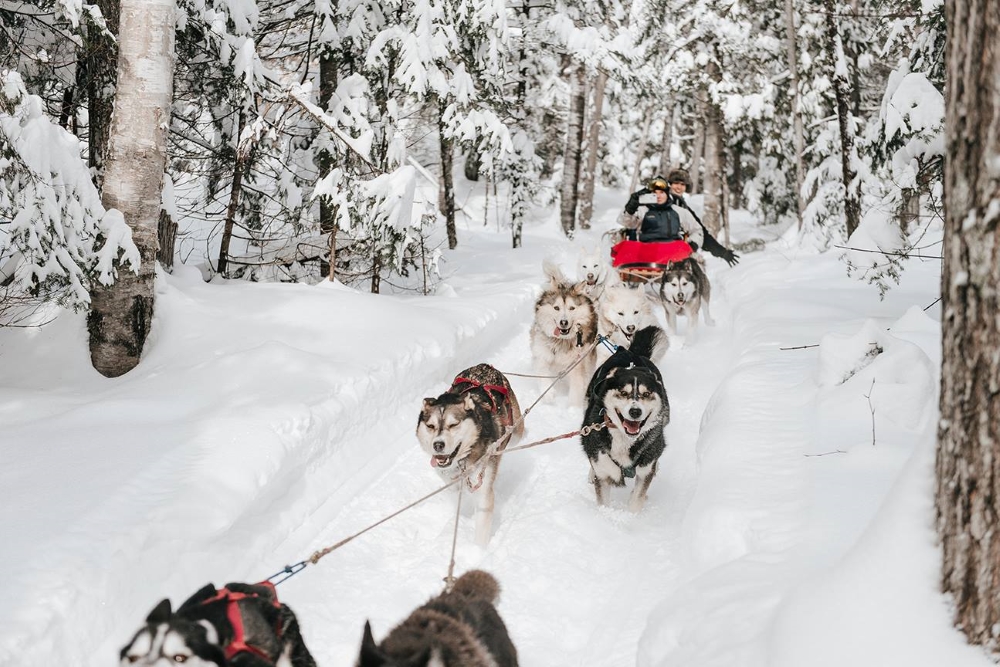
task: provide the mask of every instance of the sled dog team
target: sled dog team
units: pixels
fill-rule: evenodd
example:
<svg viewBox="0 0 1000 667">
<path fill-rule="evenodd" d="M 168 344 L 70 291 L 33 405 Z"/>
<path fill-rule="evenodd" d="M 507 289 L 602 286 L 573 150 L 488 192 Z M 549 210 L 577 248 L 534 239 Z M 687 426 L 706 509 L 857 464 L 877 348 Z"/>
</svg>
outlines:
<svg viewBox="0 0 1000 667">
<path fill-rule="evenodd" d="M 657 362 L 667 350 L 668 338 L 658 325 L 650 298 L 641 290 L 622 284 L 595 253 L 584 252 L 579 259 L 580 282 L 569 281 L 554 264 L 545 263 L 544 272 L 549 279 L 536 303 L 530 338 L 533 366 L 538 374 L 555 377 L 573 366 L 559 384 L 565 385 L 571 403 L 584 408 L 582 446 L 590 465 L 589 478 L 599 505 L 607 504 L 611 488 L 633 481 L 627 507 L 636 512 L 642 509 L 665 447 L 664 428 L 670 421 L 669 403 Z M 295 616 L 289 607 L 279 601 L 272 583 L 252 584 L 231 583 L 220 589 L 206 585 L 174 611 L 168 599 L 159 603 L 120 654 L 121 664 L 148 667 L 184 664 L 188 667 L 315 667 L 315 662 L 304 642 Z M 507 377 L 486 363 L 459 372 L 446 392 L 423 400 L 415 433 L 432 466 L 446 481 L 458 480 L 476 496 L 475 539 L 482 546 L 490 540 L 494 507 L 494 484 L 504 448 L 524 435 L 520 408 Z M 367 622 L 355 667 L 517 667 L 517 652 L 495 607 L 500 587 L 491 574 L 473 569 L 458 578 L 452 587 L 417 609 L 377 643 Z M 703 306 L 706 324 L 713 325 L 709 311 L 710 285 L 697 260 L 683 261 L 664 273 L 659 292 L 668 327 L 676 334 L 678 314 L 687 317 L 689 335 L 694 332 Z M 599 333 L 618 347 L 614 352 L 597 342 Z"/>
</svg>

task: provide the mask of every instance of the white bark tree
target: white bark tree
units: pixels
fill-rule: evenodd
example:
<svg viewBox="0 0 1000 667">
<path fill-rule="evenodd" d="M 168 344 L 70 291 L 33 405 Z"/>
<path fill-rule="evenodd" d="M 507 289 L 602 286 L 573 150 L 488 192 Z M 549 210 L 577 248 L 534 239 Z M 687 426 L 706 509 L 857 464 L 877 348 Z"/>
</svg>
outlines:
<svg viewBox="0 0 1000 667">
<path fill-rule="evenodd" d="M 601 131 L 605 91 L 608 78 L 607 73 L 602 70 L 597 73 L 592 89 L 593 106 L 589 119 L 586 143 L 586 163 L 581 186 L 580 203 L 580 225 L 582 229 L 589 229 L 591 224 L 598 157 L 601 143 Z"/>
<path fill-rule="evenodd" d="M 114 285 L 97 287 L 91 294 L 91 308 L 88 318 L 91 357 L 94 367 L 105 376 L 118 377 L 138 365 L 154 312 L 154 289 L 157 231 L 166 154 L 166 134 L 169 126 L 175 34 L 175 0 L 122 0 L 120 12 L 118 80 L 104 180 L 103 203 L 106 208 L 120 211 L 131 230 L 142 261 L 138 272 L 121 271 Z"/>
<path fill-rule="evenodd" d="M 586 77 L 584 67 L 577 63 L 572 63 L 568 73 L 570 88 L 561 190 L 560 214 L 561 228 L 568 238 L 573 238 L 576 226 L 576 216 L 578 200 L 578 186 L 581 169 L 584 118 L 586 106 Z"/>
</svg>

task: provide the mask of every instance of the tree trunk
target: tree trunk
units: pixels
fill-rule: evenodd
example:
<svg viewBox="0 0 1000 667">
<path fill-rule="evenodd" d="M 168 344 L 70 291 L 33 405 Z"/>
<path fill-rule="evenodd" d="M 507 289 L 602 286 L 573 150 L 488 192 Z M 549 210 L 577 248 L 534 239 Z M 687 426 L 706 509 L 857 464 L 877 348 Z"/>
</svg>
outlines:
<svg viewBox="0 0 1000 667">
<path fill-rule="evenodd" d="M 743 207 L 743 172 L 742 168 L 743 146 L 741 141 L 734 144 L 731 148 L 731 162 L 732 166 L 731 187 L 726 188 L 727 196 L 725 198 L 731 208 L 740 209 Z"/>
<path fill-rule="evenodd" d="M 724 203 L 723 182 L 726 176 L 724 153 L 724 132 L 721 109 L 706 95 L 705 122 L 705 165 L 704 188 L 704 214 L 702 222 L 713 236 L 718 236 L 722 227 L 724 212 Z M 710 80 L 717 81 L 721 79 L 721 72 L 716 60 L 710 59 L 707 70 Z"/>
<path fill-rule="evenodd" d="M 955 623 L 972 642 L 997 652 L 1000 632 L 1000 526 L 997 519 L 1000 500 L 1000 318 L 1000 235 L 995 207 L 1000 195 L 996 164 L 1000 163 L 1000 133 L 996 132 L 1000 109 L 1000 50 L 996 39 L 1000 26 L 1000 4 L 997 0 L 975 3 L 965 0 L 951 0 L 945 4 L 947 33 L 945 188 L 945 227 L 942 281 L 942 361 L 936 478 L 937 525 L 943 549 L 942 588 L 954 597 Z"/>
<path fill-rule="evenodd" d="M 232 181 L 223 232 L 220 243 L 220 251 L 217 266 L 217 273 L 225 278 L 227 274 L 229 252 L 235 220 L 238 210 L 239 202 L 242 191 L 242 182 L 247 158 L 241 153 L 241 149 L 238 144 L 235 152 L 236 156 Z M 234 140 L 239 141 L 245 121 L 242 109 L 238 115 L 237 130 L 234 134 Z"/>
<path fill-rule="evenodd" d="M 329 252 L 327 258 L 320 260 L 320 272 L 331 281 L 335 280 L 336 272 L 336 236 L 339 230 L 336 220 L 337 212 L 336 206 L 326 197 L 320 197 L 320 234 L 329 234 Z M 319 61 L 319 106 L 325 111 L 329 111 L 329 105 L 338 84 L 338 63 L 332 50 L 324 49 Z M 328 147 L 324 147 L 317 155 L 317 163 L 320 178 L 325 178 L 334 168 L 334 158 Z"/>
<path fill-rule="evenodd" d="M 654 114 L 652 108 L 647 108 L 644 113 L 643 126 L 630 183 L 629 193 L 633 193 L 637 190 L 639 181 L 641 174 L 642 163 L 644 159 L 648 141 L 648 137 Z"/>
<path fill-rule="evenodd" d="M 860 200 L 854 182 L 856 175 L 852 162 L 854 150 L 854 133 L 851 109 L 851 94 L 849 81 L 843 73 L 847 68 L 847 57 L 844 51 L 835 16 L 838 5 L 834 0 L 825 0 L 828 46 L 833 59 L 833 69 L 831 78 L 837 107 L 841 148 L 842 176 L 844 185 L 845 201 L 845 214 L 848 238 L 856 230 L 860 222 Z"/>
<path fill-rule="evenodd" d="M 561 189 L 560 218 L 562 229 L 567 237 L 572 238 L 575 231 L 576 213 L 578 198 L 578 185 L 580 170 L 583 127 L 585 108 L 585 74 L 583 66 L 573 62 L 569 73 L 570 92 Z"/>
<path fill-rule="evenodd" d="M 692 158 L 691 167 L 689 174 L 691 182 L 690 189 L 690 194 L 697 194 L 701 192 L 700 187 L 700 177 L 702 162 L 702 158 L 705 145 L 705 125 L 704 118 L 698 118 L 695 122 L 695 128 L 694 143 L 692 149 Z M 706 101 L 703 95 L 699 95 L 700 104 L 698 108 L 704 108 Z"/>
<path fill-rule="evenodd" d="M 804 149 L 804 131 L 800 106 L 800 93 L 798 59 L 797 32 L 793 0 L 785 0 L 786 44 L 786 51 L 787 65 L 790 73 L 792 94 L 791 105 L 791 111 L 793 130 L 793 146 L 795 157 L 795 189 L 797 222 L 798 230 L 802 229 L 805 204 L 802 195 L 802 190 L 805 170 L 803 161 Z"/>
<path fill-rule="evenodd" d="M 102 187 L 105 160 L 107 155 L 115 96 L 116 81 L 118 76 L 118 48 L 113 38 L 101 32 L 92 24 L 88 26 L 86 67 L 87 73 L 88 117 L 88 165 L 95 170 L 97 186 Z M 104 17 L 109 33 L 119 36 L 119 18 L 122 0 L 95 0 Z"/>
<path fill-rule="evenodd" d="M 165 210 L 161 210 L 158 221 L 158 239 L 159 245 L 157 254 L 157 258 L 162 267 L 169 273 L 172 273 L 175 246 L 178 224 L 172 220 Z"/>
<path fill-rule="evenodd" d="M 661 152 L 658 167 L 658 174 L 666 177 L 671 169 L 672 165 L 671 153 L 671 149 L 673 141 L 673 130 L 677 106 L 675 96 L 669 96 L 665 104 L 665 112 L 663 134 Z"/>
<path fill-rule="evenodd" d="M 897 221 L 904 236 L 908 233 L 910 226 L 919 216 L 920 195 L 918 190 L 911 188 L 904 188 L 902 191 L 902 198 L 897 215 Z"/>
<path fill-rule="evenodd" d="M 449 249 L 457 248 L 457 238 L 453 176 L 453 151 L 452 140 L 447 136 L 444 120 L 444 115 L 446 108 L 444 101 L 438 100 L 438 122 L 440 157 L 441 170 L 439 196 L 439 208 L 445 217 Z"/>
<path fill-rule="evenodd" d="M 465 178 L 470 181 L 476 182 L 479 180 L 482 157 L 474 146 L 470 147 L 465 160 L 463 169 Z"/>
<path fill-rule="evenodd" d="M 601 130 L 605 88 L 608 76 L 605 72 L 601 71 L 597 75 L 593 88 L 593 110 L 590 117 L 587 139 L 587 157 L 586 168 L 583 174 L 582 190 L 580 210 L 580 225 L 582 229 L 590 229 L 593 210 L 593 203 Z"/>
<path fill-rule="evenodd" d="M 95 287 L 91 294 L 91 307 L 88 317 L 91 360 L 96 370 L 107 377 L 118 377 L 138 365 L 154 312 L 154 291 L 157 232 L 166 154 L 166 133 L 169 125 L 174 54 L 175 8 L 173 0 L 122 0 L 120 17 L 118 82 L 102 199 L 105 207 L 119 209 L 130 228 L 141 258 L 138 273 L 120 269 L 114 285 Z"/>
</svg>

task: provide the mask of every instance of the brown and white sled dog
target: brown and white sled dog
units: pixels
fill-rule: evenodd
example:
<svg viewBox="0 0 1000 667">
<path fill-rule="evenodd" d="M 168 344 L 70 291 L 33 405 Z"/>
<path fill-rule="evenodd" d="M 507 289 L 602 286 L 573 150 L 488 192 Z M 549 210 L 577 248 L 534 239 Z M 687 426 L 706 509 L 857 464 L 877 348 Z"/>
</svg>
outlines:
<svg viewBox="0 0 1000 667">
<path fill-rule="evenodd" d="M 457 579 L 451 591 L 443 593 L 419 608 L 395 628 L 378 645 L 374 640 L 370 625 L 366 622 L 359 658 L 355 667 L 518 667 L 517 653 L 502 619 L 494 606 L 499 596 L 499 586 L 493 576 L 481 570 L 471 570 Z"/>
<path fill-rule="evenodd" d="M 687 319 L 687 332 L 692 338 L 696 331 L 700 312 L 704 312 L 705 323 L 709 326 L 716 325 L 710 314 L 711 285 L 708 278 L 699 262 L 692 257 L 673 264 L 663 274 L 660 287 L 660 295 L 664 310 L 668 327 L 673 334 L 677 334 L 677 315 L 684 315 Z"/>
<path fill-rule="evenodd" d="M 430 463 L 447 482 L 470 472 L 465 485 L 477 496 L 476 523 L 476 542 L 484 547 L 490 539 L 494 504 L 494 484 L 501 457 L 490 453 L 490 446 L 502 437 L 506 429 L 513 428 L 513 432 L 499 443 L 498 450 L 520 439 L 524 433 L 519 404 L 507 378 L 498 370 L 487 364 L 480 364 L 464 370 L 457 375 L 448 391 L 435 398 L 425 398 L 418 420 L 416 435 L 424 451 L 431 456 Z"/>
<path fill-rule="evenodd" d="M 559 375 L 578 360 L 582 359 L 565 378 L 568 382 L 568 393 L 571 402 L 583 405 L 586 386 L 594 369 L 596 352 L 593 348 L 597 333 L 597 318 L 594 303 L 585 290 L 585 283 L 571 283 L 564 277 L 558 267 L 545 261 L 544 270 L 550 281 L 536 302 L 534 321 L 530 331 L 530 342 L 534 368 L 540 375 L 553 376 Z M 542 380 L 543 385 L 547 387 L 551 380 Z"/>
<path fill-rule="evenodd" d="M 597 305 L 598 315 L 598 331 L 615 345 L 627 347 L 631 344 L 634 333 L 648 326 L 658 326 L 651 298 L 643 289 L 634 289 L 623 283 L 616 274 L 608 277 L 603 295 Z M 669 339 L 662 335 L 652 353 L 652 361 L 659 362 L 669 346 Z M 611 354 L 612 350 L 602 344 L 597 347 L 597 361 L 602 364 Z"/>
<path fill-rule="evenodd" d="M 151 611 L 144 624 L 120 653 L 121 666 L 160 667 L 182 663 L 189 667 L 317 667 L 303 641 L 297 620 L 290 608 L 278 601 L 273 584 L 266 582 L 258 584 L 229 583 L 221 590 L 209 584 L 197 592 L 173 612 L 169 599 L 164 599 Z"/>
<path fill-rule="evenodd" d="M 620 347 L 595 373 L 588 388 L 589 399 L 583 422 L 584 426 L 605 423 L 605 428 L 593 430 L 580 439 L 591 468 L 589 478 L 594 487 L 598 505 L 607 504 L 611 486 L 624 487 L 627 478 L 635 478 L 635 484 L 629 500 L 629 509 L 637 513 L 645 505 L 649 486 L 656 473 L 658 461 L 666 446 L 664 428 L 669 422 L 670 415 L 668 399 L 659 370 L 649 357 L 665 333 L 658 327 L 648 327 L 636 332 L 629 347 Z"/>
</svg>

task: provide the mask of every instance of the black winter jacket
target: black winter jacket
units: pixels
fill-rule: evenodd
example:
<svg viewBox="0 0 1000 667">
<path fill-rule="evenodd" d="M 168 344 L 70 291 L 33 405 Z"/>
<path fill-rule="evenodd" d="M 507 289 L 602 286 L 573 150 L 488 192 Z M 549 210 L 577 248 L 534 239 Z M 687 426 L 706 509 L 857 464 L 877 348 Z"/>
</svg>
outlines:
<svg viewBox="0 0 1000 667">
<path fill-rule="evenodd" d="M 669 196 L 664 204 L 653 203 L 645 204 L 646 212 L 641 222 L 639 233 L 639 239 L 644 242 L 658 242 L 682 240 L 682 228 L 680 218 L 674 209 Z M 632 194 L 625 207 L 625 211 L 630 215 L 634 215 L 640 206 L 639 197 L 650 192 L 645 188 Z"/>
<path fill-rule="evenodd" d="M 676 206 L 682 207 L 689 211 L 702 228 L 704 237 L 703 242 L 703 249 L 714 256 L 727 261 L 731 266 L 738 262 L 738 256 L 716 240 L 709 232 L 698 216 L 688 204 L 684 197 L 676 195 L 672 193 L 668 193 L 668 202 Z"/>
</svg>

